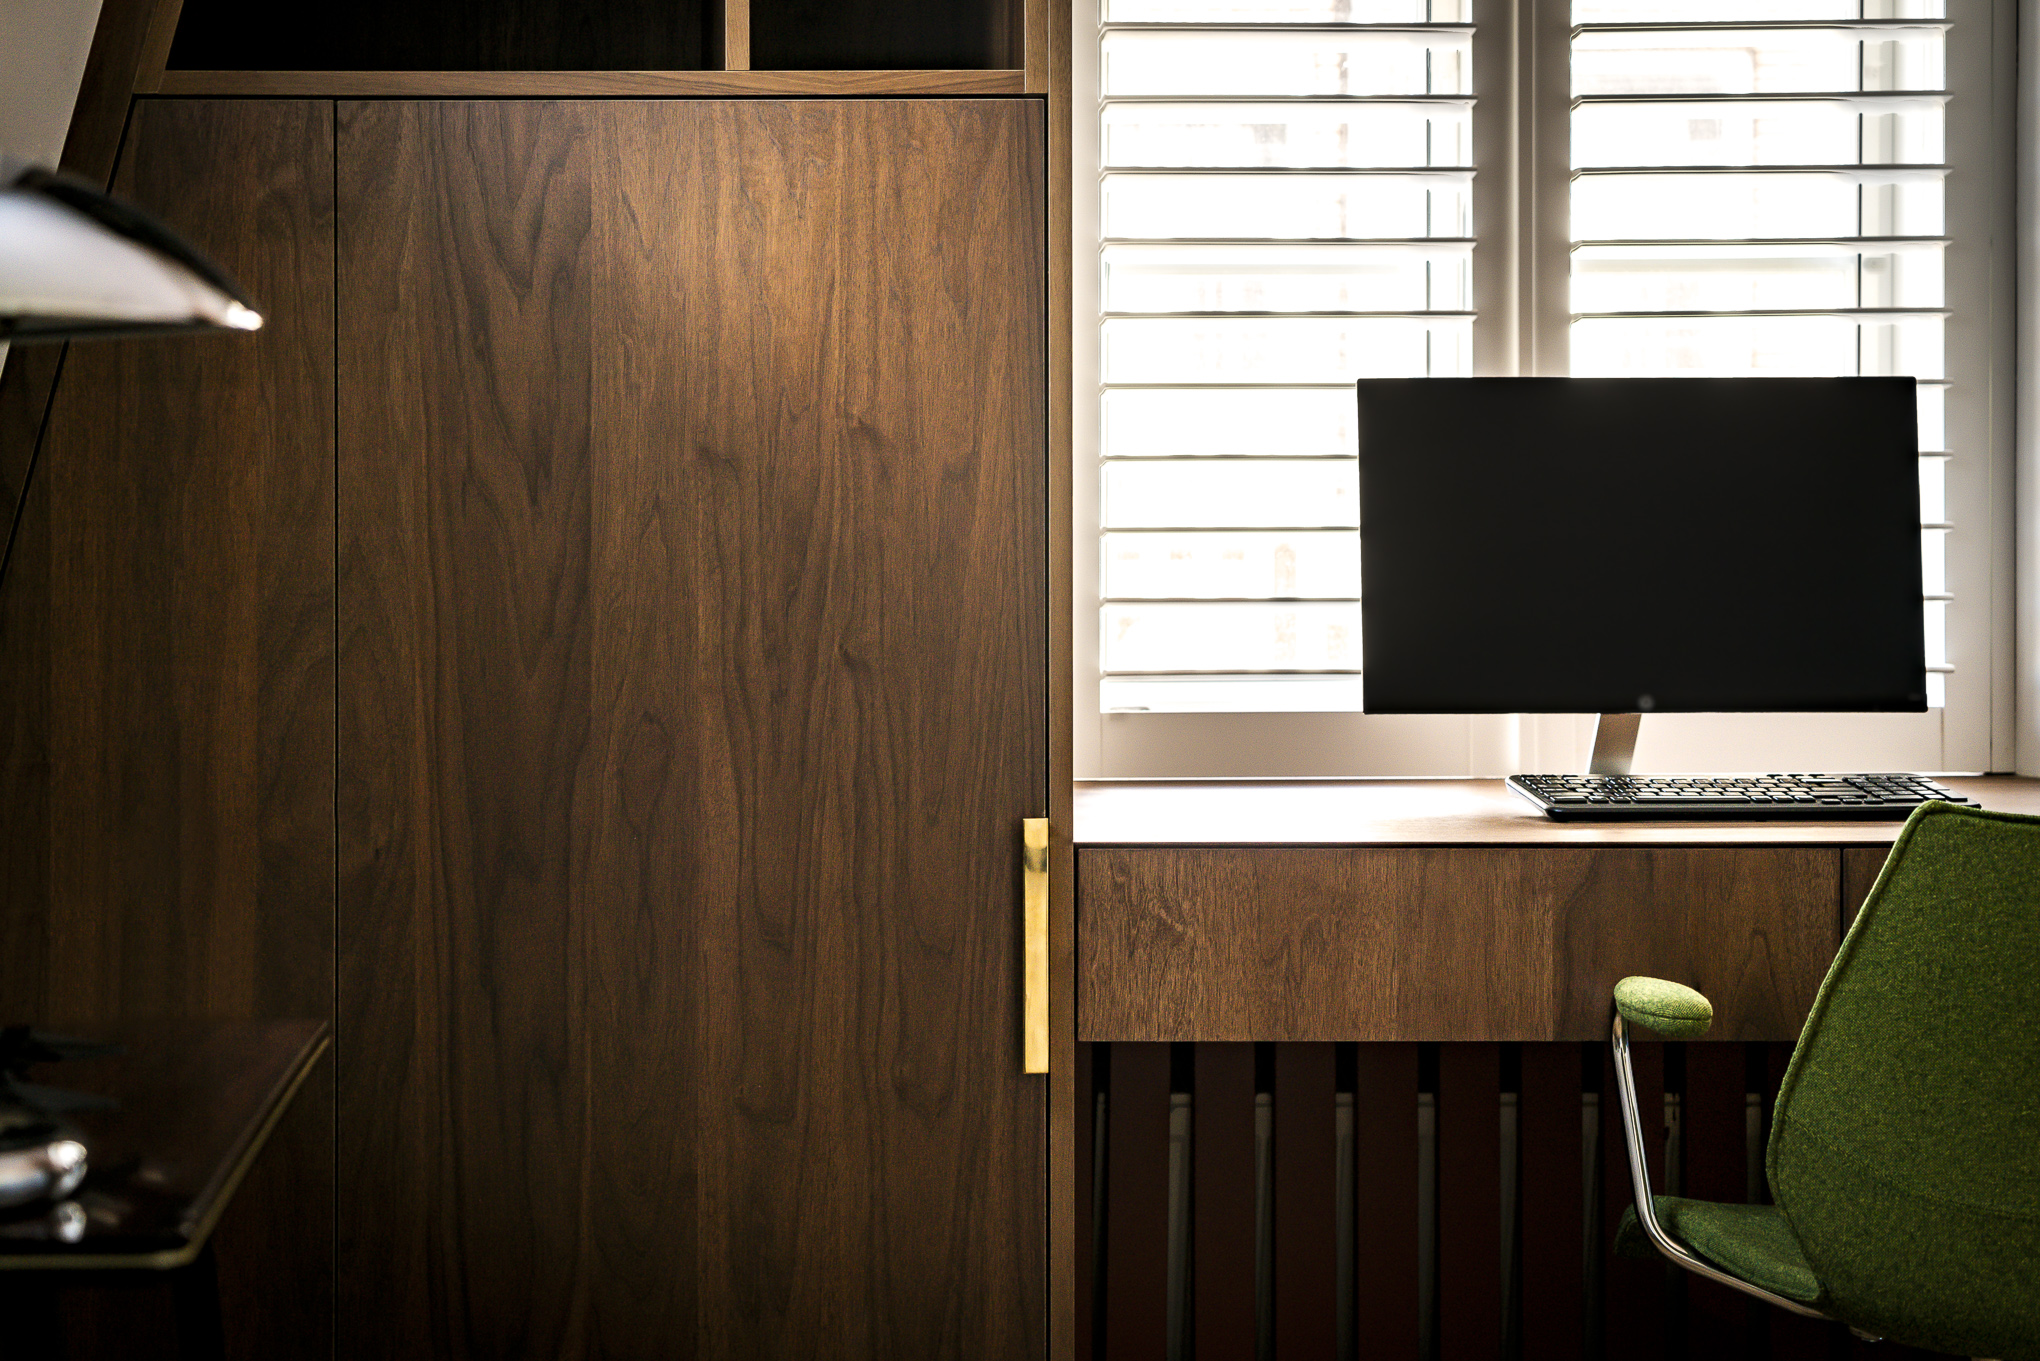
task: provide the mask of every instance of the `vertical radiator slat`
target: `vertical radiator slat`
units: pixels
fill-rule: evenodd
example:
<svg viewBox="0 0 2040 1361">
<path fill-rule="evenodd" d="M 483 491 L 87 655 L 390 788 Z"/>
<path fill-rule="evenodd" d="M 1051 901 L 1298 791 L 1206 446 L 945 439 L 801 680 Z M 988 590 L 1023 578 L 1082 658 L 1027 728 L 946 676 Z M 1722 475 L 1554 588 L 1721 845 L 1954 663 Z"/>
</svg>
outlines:
<svg viewBox="0 0 2040 1361">
<path fill-rule="evenodd" d="M 1520 1201 L 1522 1284 L 1522 1354 L 1524 1361 L 1577 1361 L 1582 1347 L 1583 1267 L 1582 1137 L 1581 1132 L 1582 1075 L 1580 1047 L 1574 1043 L 1534 1043 L 1522 1045 Z"/>
<path fill-rule="evenodd" d="M 1502 1338 L 1500 1260 L 1500 1123 L 1498 1046 L 1490 1043 L 1448 1043 L 1440 1046 L 1438 1108 L 1439 1336 L 1441 1361 L 1495 1361 Z"/>
<path fill-rule="evenodd" d="M 1746 1357 L 1798 1361 L 1943 1361 L 1928 1354 L 1890 1345 L 1866 1351 L 1826 1326 L 1758 1307 L 1658 1263 L 1612 1259 L 1615 1229 L 1632 1196 L 1613 1076 L 1602 1046 L 1530 1042 L 1521 1046 L 1515 1210 L 1503 1204 L 1501 1052 L 1494 1044 L 1439 1045 L 1435 1096 L 1438 1361 L 1489 1361 L 1519 1337 L 1522 1361 L 1586 1355 L 1609 1361 Z M 1272 1088 L 1270 1291 L 1274 1356 L 1301 1361 L 1335 1355 L 1340 1292 L 1350 1289 L 1359 1356 L 1414 1361 L 1420 1350 L 1418 1089 L 1420 1046 L 1400 1043 L 1354 1046 L 1351 1143 L 1338 1141 L 1335 1045 L 1267 1045 L 1260 1081 Z M 1080 1049 L 1078 1091 L 1089 1090 L 1094 1065 L 1110 1101 L 1093 1131 L 1090 1102 L 1080 1114 L 1079 1146 L 1103 1151 L 1078 1169 L 1080 1241 L 1092 1242 L 1089 1206 L 1101 1205 L 1102 1296 L 1085 1299 L 1090 1273 L 1079 1271 L 1079 1354 L 1095 1361 L 1165 1361 L 1167 1354 L 1170 1047 L 1129 1043 Z M 1175 1077 L 1192 1085 L 1191 1318 L 1196 1361 L 1249 1361 L 1256 1349 L 1256 1046 L 1200 1043 Z M 1648 1163 L 1661 1193 L 1666 1186 L 1666 1069 L 1679 1088 L 1684 1194 L 1704 1199 L 1737 1202 L 1764 1185 L 1749 1169 L 1750 1089 L 1774 1093 L 1791 1046 L 1708 1042 L 1686 1045 L 1668 1066 L 1666 1044 L 1641 1040 L 1633 1049 Z M 1588 1262 L 1581 1167 L 1595 1152 L 1579 1118 L 1596 1063 L 1605 1089 L 1599 1110 L 1598 1261 Z M 1351 1287 L 1339 1280 L 1339 1157 L 1351 1161 Z M 1511 1323 L 1500 1233 L 1511 1224 L 1521 1278 L 1520 1316 Z M 1600 1277 L 1601 1319 L 1584 1317 L 1593 1273 Z"/>
<path fill-rule="evenodd" d="M 1668 1267 L 1661 1261 L 1632 1261 L 1614 1257 L 1613 1248 L 1622 1213 L 1633 1201 L 1620 1101 L 1611 1058 L 1604 1058 L 1601 1143 L 1604 1186 L 1601 1263 L 1604 1274 L 1604 1361 L 1647 1361 L 1665 1355 L 1666 1327 L 1664 1310 Z M 1644 1144 L 1654 1187 L 1662 1182 L 1664 1164 L 1664 1045 L 1644 1040 L 1633 1045 L 1632 1052 Z"/>
<path fill-rule="evenodd" d="M 1097 1170 L 1092 1152 L 1095 1138 L 1094 1118 L 1095 1114 L 1094 1045 L 1082 1042 L 1076 1044 L 1074 1083 L 1075 1097 L 1075 1237 L 1077 1256 L 1074 1295 L 1076 1322 L 1076 1361 L 1094 1361 L 1095 1326 L 1092 1245 L 1096 1227 L 1094 1209 Z"/>
<path fill-rule="evenodd" d="M 1693 1199 L 1740 1204 L 1746 1197 L 1746 1060 L 1742 1043 L 1702 1040 L 1685 1045 L 1686 1090 L 1684 1096 L 1685 1145 L 1684 1194 Z M 1681 1271 L 1676 1279 L 1686 1288 L 1687 1355 L 1690 1361 L 1720 1361 L 1747 1356 L 1752 1313 L 1748 1296 Z"/>
<path fill-rule="evenodd" d="M 1107 1143 L 1105 1361 L 1164 1361 L 1166 1336 L 1168 1121 L 1170 1086 L 1170 1046 L 1165 1043 L 1114 1042 L 1108 1064 Z"/>
<path fill-rule="evenodd" d="M 1195 1049 L 1193 1088 L 1193 1272 L 1194 1352 L 1199 1361 L 1252 1361 L 1255 1352 L 1254 1191 L 1254 1046 L 1250 1043 L 1199 1043 Z"/>
<path fill-rule="evenodd" d="M 1417 1150 L 1414 1119 L 1418 1080 L 1417 1046 L 1411 1042 L 1358 1045 L 1355 1089 L 1356 1228 L 1355 1232 L 1356 1332 L 1363 1341 L 1362 1356 L 1390 1361 L 1408 1361 L 1416 1356 L 1418 1344 L 1417 1289 Z"/>
<path fill-rule="evenodd" d="M 1332 1361 L 1336 1319 L 1334 1167 L 1335 1051 L 1330 1043 L 1284 1043 L 1274 1049 L 1274 1259 L 1275 1351 L 1282 1361 Z"/>
</svg>

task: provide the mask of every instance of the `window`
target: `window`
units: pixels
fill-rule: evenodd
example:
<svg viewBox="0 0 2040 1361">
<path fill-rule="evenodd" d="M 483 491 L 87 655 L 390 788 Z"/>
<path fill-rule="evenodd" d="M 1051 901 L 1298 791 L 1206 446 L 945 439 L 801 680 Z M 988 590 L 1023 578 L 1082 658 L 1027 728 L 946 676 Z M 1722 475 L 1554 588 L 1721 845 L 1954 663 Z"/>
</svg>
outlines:
<svg viewBox="0 0 2040 1361">
<path fill-rule="evenodd" d="M 1922 529 L 1934 709 L 1922 716 L 1653 715 L 1638 760 L 1688 768 L 1989 768 L 2009 751 L 2009 543 L 2000 524 L 2009 481 L 2008 279 L 2009 80 L 1992 69 L 2011 11 L 1984 0 L 1575 0 L 1570 11 L 1529 0 L 1103 0 L 1078 22 L 1079 99 L 1088 74 L 1096 97 L 1095 143 L 1078 147 L 1079 284 L 1079 381 L 1079 587 L 1098 612 L 1079 623 L 1079 772 L 1096 776 L 1462 773 L 1577 765 L 1590 723 L 1564 716 L 1443 720 L 1361 715 L 1357 484 L 1352 378 L 1528 372 L 1594 375 L 1904 373 L 1920 378 Z"/>
</svg>

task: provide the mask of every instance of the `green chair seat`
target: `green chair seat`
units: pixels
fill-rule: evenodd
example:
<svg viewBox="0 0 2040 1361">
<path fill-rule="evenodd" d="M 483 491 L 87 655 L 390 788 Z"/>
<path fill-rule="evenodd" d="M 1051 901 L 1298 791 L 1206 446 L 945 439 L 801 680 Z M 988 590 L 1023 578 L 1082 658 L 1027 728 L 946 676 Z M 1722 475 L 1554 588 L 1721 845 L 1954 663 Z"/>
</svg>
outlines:
<svg viewBox="0 0 2040 1361">
<path fill-rule="evenodd" d="M 1659 1195 L 1651 1197 L 1660 1226 L 1701 1258 L 1735 1276 L 1790 1299 L 1818 1308 L 1824 1303 L 1824 1292 L 1781 1211 L 1776 1206 L 1707 1202 Z M 1658 1255 L 1631 1207 L 1624 1212 L 1616 1243 L 1617 1254 L 1632 1259 L 1655 1259 Z"/>
</svg>

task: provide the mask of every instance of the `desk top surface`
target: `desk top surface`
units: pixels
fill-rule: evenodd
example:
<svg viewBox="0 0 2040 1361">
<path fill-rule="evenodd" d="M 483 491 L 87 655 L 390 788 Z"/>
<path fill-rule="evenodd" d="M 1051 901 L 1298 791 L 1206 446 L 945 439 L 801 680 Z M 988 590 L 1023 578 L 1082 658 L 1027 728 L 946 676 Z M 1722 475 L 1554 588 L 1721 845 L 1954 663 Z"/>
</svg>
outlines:
<svg viewBox="0 0 2040 1361">
<path fill-rule="evenodd" d="M 1399 845 L 1890 845 L 1902 823 L 1854 821 L 1663 821 L 1604 824 L 1553 822 L 1497 779 L 1368 779 L 1348 781 L 1196 782 L 1081 782 L 1076 786 L 1073 839 L 1078 846 L 1197 845 L 1293 845 L 1390 846 Z M 2040 815 L 2040 780 L 2008 776 L 1936 777 L 1950 789 L 1976 798 L 1985 808 Z"/>
<path fill-rule="evenodd" d="M 91 1171 L 71 1200 L 84 1212 L 82 1231 L 62 1232 L 60 1216 L 34 1205 L 0 1218 L 0 1269 L 26 1267 L 160 1268 L 181 1265 L 196 1255 L 274 1124 L 328 1043 L 327 1026 L 316 1020 L 164 1023 L 105 1027 L 86 1025 L 46 1027 L 50 1032 L 120 1043 L 122 1053 L 38 1065 L 28 1074 L 35 1083 L 113 1099 L 117 1106 L 73 1112 L 70 1118 L 90 1147 Z"/>
</svg>

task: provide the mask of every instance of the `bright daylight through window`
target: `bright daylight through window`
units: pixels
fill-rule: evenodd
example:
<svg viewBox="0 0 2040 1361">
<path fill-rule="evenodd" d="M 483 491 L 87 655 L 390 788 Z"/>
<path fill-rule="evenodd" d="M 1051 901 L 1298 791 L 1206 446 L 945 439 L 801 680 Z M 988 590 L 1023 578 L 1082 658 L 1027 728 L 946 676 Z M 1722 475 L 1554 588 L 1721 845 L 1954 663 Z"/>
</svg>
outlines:
<svg viewBox="0 0 2040 1361">
<path fill-rule="evenodd" d="M 1096 550 L 1096 655 L 1080 656 L 1079 696 L 1096 695 L 1099 724 L 1175 716 L 1170 742 L 1226 742 L 1246 714 L 1304 723 L 1359 711 L 1363 692 L 1353 378 L 1535 372 L 1599 376 L 1908 375 L 1918 379 L 1930 715 L 1862 730 L 1862 766 L 1985 767 L 1991 738 L 1991 616 L 2003 607 L 1989 508 L 2008 426 L 1993 376 L 2004 313 L 1990 301 L 1994 135 L 1989 0 L 1578 0 L 1555 22 L 1488 0 L 1100 0 L 1095 41 L 1096 199 L 1080 206 L 1080 262 L 1096 249 L 1096 366 L 1078 374 L 1079 460 L 1096 457 L 1095 523 L 1079 523 L 1079 555 Z M 1366 774 L 1366 721 L 1344 719 Z M 1437 759 L 1438 774 L 1468 760 L 1463 742 Z M 1547 336 L 1535 357 L 1503 332 Z M 1152 774 L 1093 760 L 1091 774 Z"/>
</svg>

